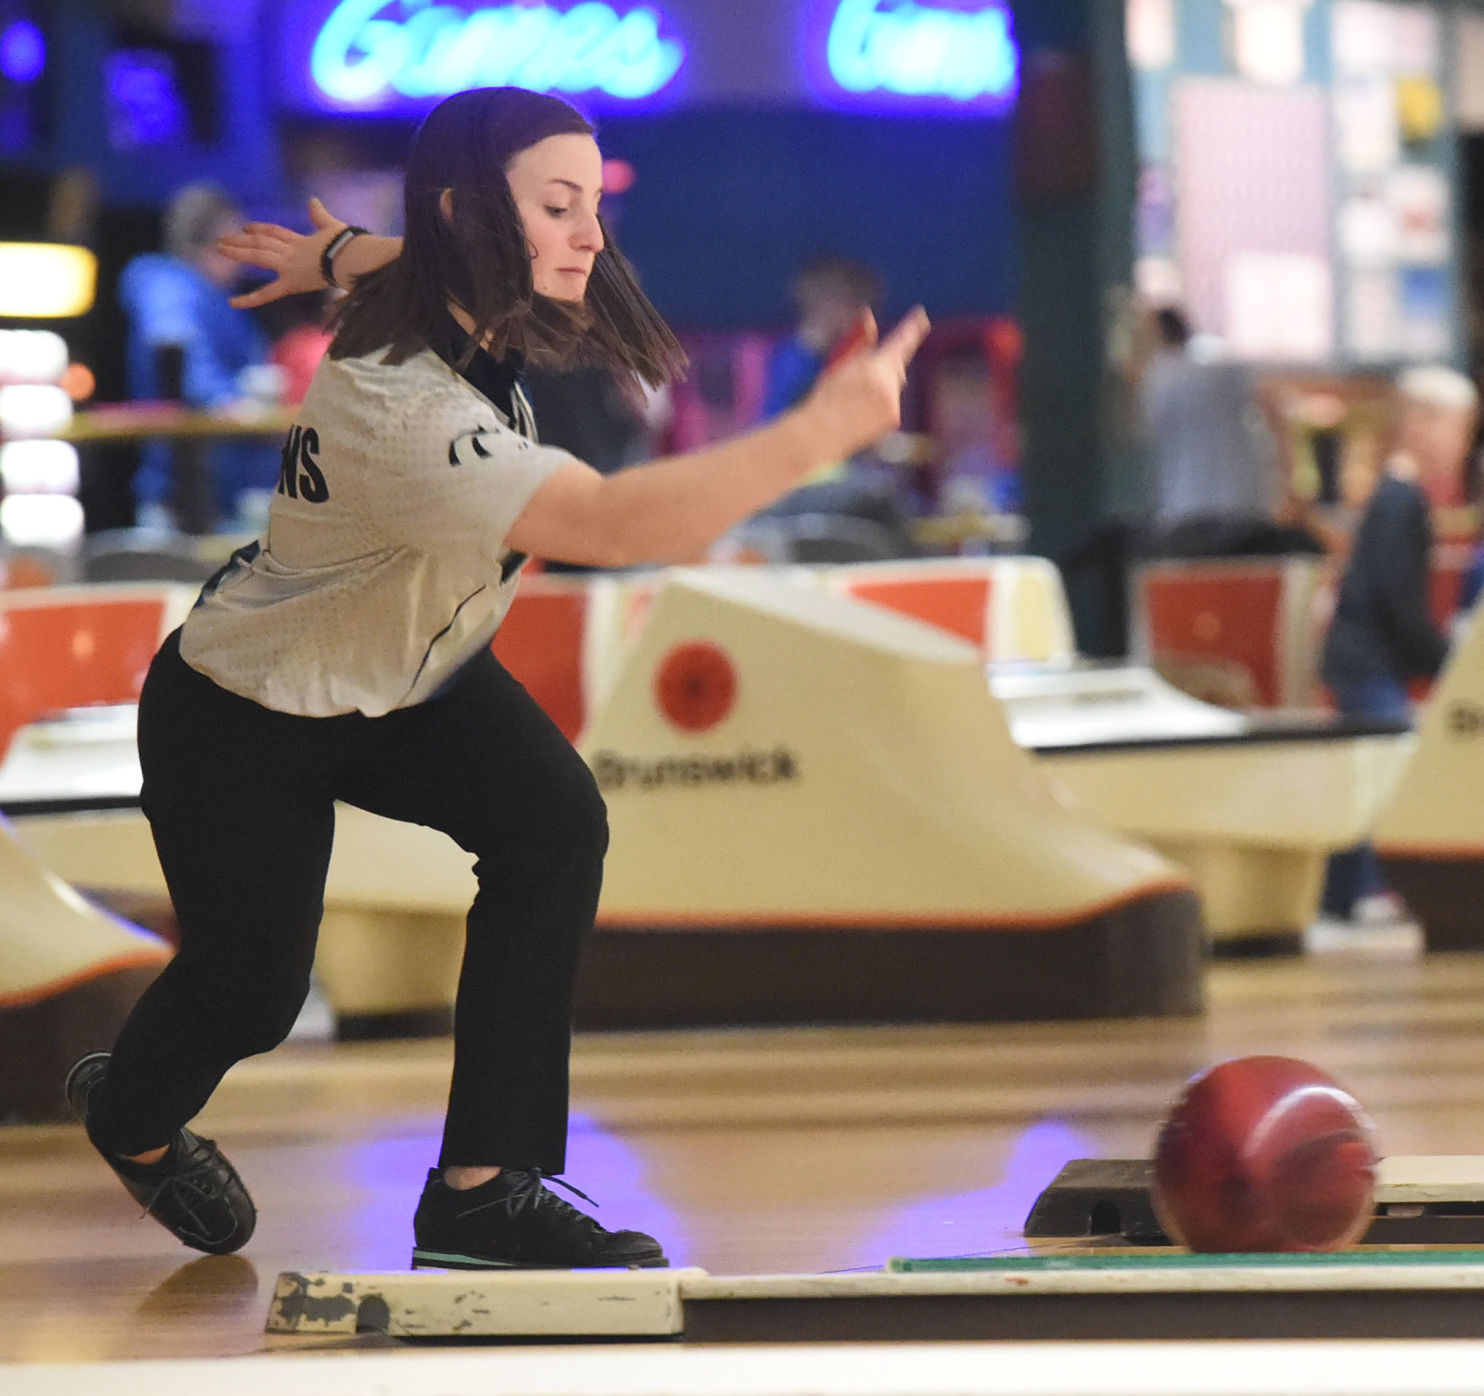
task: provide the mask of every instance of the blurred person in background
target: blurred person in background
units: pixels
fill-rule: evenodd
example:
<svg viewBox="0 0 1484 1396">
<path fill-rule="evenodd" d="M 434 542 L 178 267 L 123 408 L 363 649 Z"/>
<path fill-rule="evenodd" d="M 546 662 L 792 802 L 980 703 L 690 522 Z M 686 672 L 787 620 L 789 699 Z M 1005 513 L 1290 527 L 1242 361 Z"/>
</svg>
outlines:
<svg viewBox="0 0 1484 1396">
<path fill-rule="evenodd" d="M 864 312 L 874 309 L 882 294 L 881 280 L 871 268 L 853 259 L 835 254 L 823 254 L 800 267 L 791 291 L 798 316 L 792 334 L 777 347 L 769 358 L 762 407 L 763 420 L 771 419 L 802 400 L 835 353 L 846 344 Z"/>
<path fill-rule="evenodd" d="M 1140 386 L 1143 422 L 1151 458 L 1150 518 L 1139 548 L 1146 556 L 1170 558 L 1323 553 L 1323 544 L 1307 528 L 1279 520 L 1288 510 L 1276 439 L 1265 417 L 1250 369 L 1224 356 L 1214 340 L 1195 336 L 1183 310 L 1168 305 L 1155 312 L 1156 350 L 1145 368 Z"/>
<path fill-rule="evenodd" d="M 218 239 L 242 226 L 241 209 L 225 191 L 209 184 L 192 184 L 178 191 L 165 209 L 162 252 L 141 255 L 127 265 L 119 282 L 119 300 L 129 319 L 126 364 L 130 396 L 142 400 L 174 399 L 193 409 L 221 414 L 250 413 L 277 399 L 281 373 L 269 362 L 269 341 L 250 313 L 231 304 L 229 297 L 242 269 L 217 249 Z M 255 531 L 264 515 L 279 472 L 279 448 L 257 440 L 216 442 L 204 451 L 204 481 L 183 480 L 179 467 L 183 459 L 163 440 L 146 446 L 134 482 L 137 522 L 147 527 L 210 531 Z"/>
<path fill-rule="evenodd" d="M 1462 480 L 1477 415 L 1478 393 L 1467 377 L 1445 366 L 1426 366 L 1407 370 L 1396 380 L 1400 409 L 1395 444 L 1358 524 L 1324 644 L 1320 672 L 1342 714 L 1360 719 L 1406 723 L 1411 717 L 1410 682 L 1435 679 L 1446 659 L 1450 639 L 1432 615 L 1430 584 L 1432 545 L 1431 500 L 1455 498 Z M 1349 921 L 1395 910 L 1386 896 L 1377 858 L 1368 844 L 1332 856 L 1321 907 L 1325 915 Z"/>
<path fill-rule="evenodd" d="M 1022 508 L 1020 484 L 1015 463 L 1007 447 L 1009 434 L 1000 418 L 988 359 L 980 348 L 965 346 L 946 352 L 940 360 L 933 388 L 933 428 L 941 455 L 937 508 L 944 513 L 961 512 L 1018 515 Z"/>
<path fill-rule="evenodd" d="M 862 262 L 830 252 L 807 261 L 798 271 L 791 290 L 797 314 L 794 330 L 769 356 L 759 420 L 769 421 L 803 401 L 819 379 L 838 359 L 854 350 L 859 327 L 883 295 L 880 276 Z M 759 517 L 776 523 L 786 535 L 791 530 L 788 521 L 805 515 L 846 520 L 841 533 L 852 528 L 862 537 L 857 546 L 871 556 L 909 556 L 916 551 L 910 536 L 907 512 L 897 498 L 898 491 L 866 463 L 843 460 L 827 463 Z"/>
</svg>

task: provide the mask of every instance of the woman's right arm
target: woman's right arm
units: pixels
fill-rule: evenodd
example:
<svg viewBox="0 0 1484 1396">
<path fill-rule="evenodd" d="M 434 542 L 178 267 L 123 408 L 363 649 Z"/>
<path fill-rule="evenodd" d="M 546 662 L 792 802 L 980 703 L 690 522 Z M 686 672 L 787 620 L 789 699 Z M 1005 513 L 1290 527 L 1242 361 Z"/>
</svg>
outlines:
<svg viewBox="0 0 1484 1396">
<path fill-rule="evenodd" d="M 757 430 L 704 449 L 627 468 L 607 477 L 577 463 L 554 472 L 537 490 L 505 539 L 506 546 L 545 559 L 614 567 L 691 561 L 729 530 L 797 486 L 814 468 L 851 456 L 898 426 L 906 368 L 930 327 L 920 307 L 912 312 L 877 346 L 873 330 L 863 347 L 824 376 L 800 405 Z"/>
<path fill-rule="evenodd" d="M 308 209 L 315 230 L 305 235 L 275 224 L 249 222 L 239 232 L 219 239 L 218 251 L 241 264 L 263 268 L 276 273 L 272 281 L 230 300 L 233 306 L 250 309 L 293 294 L 327 290 L 320 265 L 321 253 L 348 224 L 332 215 L 317 198 L 311 198 Z M 336 253 L 333 264 L 337 286 L 346 290 L 356 278 L 387 264 L 401 254 L 403 239 L 367 233 L 353 238 Z"/>
</svg>

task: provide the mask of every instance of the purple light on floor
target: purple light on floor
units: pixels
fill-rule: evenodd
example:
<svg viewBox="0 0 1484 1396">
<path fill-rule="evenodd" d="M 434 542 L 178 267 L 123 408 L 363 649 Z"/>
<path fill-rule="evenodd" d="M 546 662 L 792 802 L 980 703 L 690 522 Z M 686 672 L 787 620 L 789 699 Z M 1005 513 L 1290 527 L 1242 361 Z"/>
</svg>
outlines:
<svg viewBox="0 0 1484 1396">
<path fill-rule="evenodd" d="M 412 1240 L 412 1216 L 429 1167 L 437 1164 L 440 1126 L 435 1122 L 408 1119 L 403 1129 L 356 1142 L 343 1154 L 343 1183 L 352 1202 L 353 1256 L 337 1258 L 337 1264 L 374 1268 L 401 1267 Z M 589 1213 L 610 1230 L 638 1229 L 660 1239 L 673 1266 L 685 1264 L 689 1245 L 675 1214 L 650 1192 L 646 1179 L 648 1167 L 641 1153 L 585 1115 L 574 1113 L 569 1121 L 567 1178 L 596 1201 L 596 1209 L 554 1184 L 551 1191 Z"/>
<path fill-rule="evenodd" d="M 639 1230 L 659 1239 L 672 1266 L 691 1264 L 691 1247 L 677 1214 L 654 1193 L 648 1181 L 649 1166 L 644 1156 L 621 1136 L 610 1132 L 589 1116 L 573 1113 L 569 1126 L 566 1176 L 600 1205 L 591 1215 L 610 1230 Z M 585 1212 L 591 1210 L 578 1199 L 570 1199 Z"/>
<path fill-rule="evenodd" d="M 28 84 L 36 80 L 44 70 L 46 61 L 46 48 L 44 39 L 38 27 L 28 20 L 17 20 L 0 33 L 0 74 L 18 84 Z"/>
<path fill-rule="evenodd" d="M 350 1143 L 339 1159 L 336 1186 L 349 1206 L 349 1226 L 333 1232 L 336 1244 L 343 1247 L 349 1240 L 349 1252 L 335 1255 L 335 1267 L 370 1269 L 399 1269 L 407 1265 L 413 1240 L 412 1219 L 429 1168 L 438 1161 L 440 1121 L 421 1116 L 392 1121 L 388 1132 Z M 310 1263 L 328 1266 L 322 1259 Z"/>
<path fill-rule="evenodd" d="M 867 1240 L 866 1248 L 853 1263 L 879 1265 L 893 1257 L 932 1258 L 996 1253 L 1006 1250 L 1006 1233 L 1017 1235 L 1035 1200 L 1068 1161 L 1074 1158 L 1099 1156 L 1100 1151 L 1094 1141 L 1061 1121 L 1041 1121 L 1027 1128 L 1012 1148 L 999 1183 L 977 1191 L 915 1198 L 893 1211 L 886 1226 Z"/>
</svg>

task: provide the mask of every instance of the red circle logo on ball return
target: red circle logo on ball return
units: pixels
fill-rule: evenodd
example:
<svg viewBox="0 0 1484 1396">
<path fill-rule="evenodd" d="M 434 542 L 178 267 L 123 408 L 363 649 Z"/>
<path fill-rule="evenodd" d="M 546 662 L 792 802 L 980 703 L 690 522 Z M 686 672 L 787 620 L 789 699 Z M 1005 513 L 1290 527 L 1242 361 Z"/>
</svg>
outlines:
<svg viewBox="0 0 1484 1396">
<path fill-rule="evenodd" d="M 727 718 L 735 703 L 738 688 L 737 668 L 726 652 L 712 642 L 691 641 L 676 645 L 667 652 L 656 668 L 654 679 L 654 696 L 661 713 L 675 726 L 687 732 L 698 733 L 708 730 Z"/>
</svg>

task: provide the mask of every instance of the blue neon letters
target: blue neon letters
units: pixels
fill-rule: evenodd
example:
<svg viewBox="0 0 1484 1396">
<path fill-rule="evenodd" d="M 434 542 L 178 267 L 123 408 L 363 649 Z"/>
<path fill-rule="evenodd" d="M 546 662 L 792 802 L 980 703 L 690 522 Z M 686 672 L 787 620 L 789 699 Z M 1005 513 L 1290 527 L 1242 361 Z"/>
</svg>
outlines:
<svg viewBox="0 0 1484 1396">
<path fill-rule="evenodd" d="M 535 90 L 574 93 L 599 91 L 616 98 L 637 99 L 657 93 L 676 75 L 686 54 L 681 42 L 660 36 L 661 15 L 651 6 L 638 5 L 621 14 L 608 4 L 590 0 L 570 6 L 505 4 L 473 9 L 408 0 L 342 0 L 330 14 L 313 43 L 310 62 L 313 82 L 329 98 L 349 105 L 380 106 L 390 100 L 436 98 L 475 86 L 517 85 Z"/>
<path fill-rule="evenodd" d="M 829 73 L 844 91 L 858 95 L 881 91 L 908 96 L 935 97 L 964 102 L 987 98 L 1011 100 L 1017 88 L 1018 60 L 1007 11 L 1001 0 L 993 0 L 975 10 L 940 8 L 910 0 L 841 0 L 829 28 L 826 57 Z"/>
</svg>

